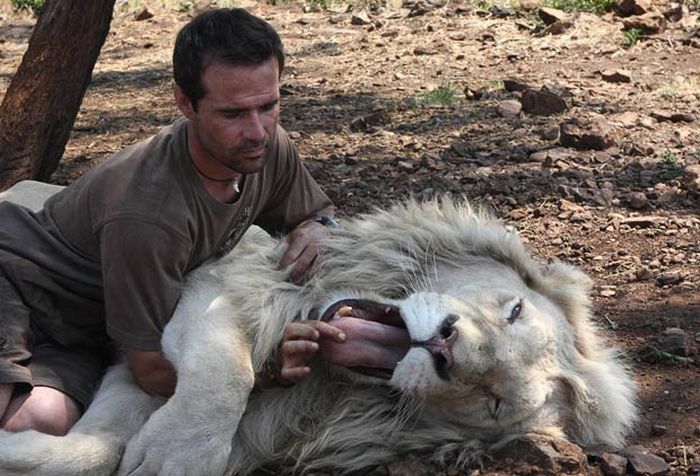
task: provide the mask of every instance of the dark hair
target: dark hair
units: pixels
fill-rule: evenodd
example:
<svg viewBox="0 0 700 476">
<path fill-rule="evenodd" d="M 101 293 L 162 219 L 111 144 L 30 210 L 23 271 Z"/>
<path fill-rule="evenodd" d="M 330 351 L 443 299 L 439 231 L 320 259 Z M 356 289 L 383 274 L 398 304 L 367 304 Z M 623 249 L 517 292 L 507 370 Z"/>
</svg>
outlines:
<svg viewBox="0 0 700 476">
<path fill-rule="evenodd" d="M 212 60 L 232 64 L 254 65 L 263 63 L 274 55 L 277 59 L 280 75 L 283 69 L 285 60 L 283 46 L 279 36 L 270 24 L 240 8 L 223 8 L 209 10 L 197 16 L 179 31 L 174 48 L 173 59 L 174 80 L 196 109 L 197 101 L 205 95 L 206 91 L 201 81 L 201 76 L 207 61 Z"/>
</svg>

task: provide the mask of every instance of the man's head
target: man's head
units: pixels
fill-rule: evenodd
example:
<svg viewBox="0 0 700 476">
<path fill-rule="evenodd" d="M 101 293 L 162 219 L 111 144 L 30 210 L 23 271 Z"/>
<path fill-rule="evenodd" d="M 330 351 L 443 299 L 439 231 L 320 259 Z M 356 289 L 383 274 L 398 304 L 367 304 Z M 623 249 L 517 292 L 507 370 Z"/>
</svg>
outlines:
<svg viewBox="0 0 700 476">
<path fill-rule="evenodd" d="M 280 76 L 285 64 L 284 50 L 280 37 L 270 24 L 242 9 L 229 9 L 224 8 L 206 11 L 195 18 L 180 31 L 176 40 L 173 56 L 173 66 L 175 83 L 189 99 L 195 111 L 198 101 L 207 93 L 202 81 L 202 75 L 206 67 L 212 63 L 249 66 L 261 64 L 272 57 L 276 58 Z"/>
<path fill-rule="evenodd" d="M 209 11 L 197 17 L 182 29 L 177 38 L 174 55 L 175 97 L 178 107 L 188 119 L 188 145 L 191 157 L 199 169 L 216 178 L 230 178 L 233 171 L 243 174 L 257 173 L 264 166 L 269 148 L 275 136 L 279 113 L 279 80 L 284 61 L 284 54 L 280 38 L 270 25 L 240 9 L 219 9 Z"/>
</svg>

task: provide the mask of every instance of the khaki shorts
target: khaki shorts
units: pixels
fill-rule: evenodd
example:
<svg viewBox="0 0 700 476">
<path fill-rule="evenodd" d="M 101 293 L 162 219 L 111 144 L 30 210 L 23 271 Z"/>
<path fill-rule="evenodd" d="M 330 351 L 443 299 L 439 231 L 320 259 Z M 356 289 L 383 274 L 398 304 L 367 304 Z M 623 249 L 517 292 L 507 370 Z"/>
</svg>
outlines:
<svg viewBox="0 0 700 476">
<path fill-rule="evenodd" d="M 32 310 L 24 303 L 13 284 L 0 272 L 0 383 L 14 383 L 18 392 L 28 391 L 34 386 L 44 386 L 54 388 L 70 396 L 86 408 L 103 373 L 106 363 L 104 356 L 99 349 L 84 345 L 68 347 L 63 346 L 41 331 L 32 320 Z"/>
</svg>

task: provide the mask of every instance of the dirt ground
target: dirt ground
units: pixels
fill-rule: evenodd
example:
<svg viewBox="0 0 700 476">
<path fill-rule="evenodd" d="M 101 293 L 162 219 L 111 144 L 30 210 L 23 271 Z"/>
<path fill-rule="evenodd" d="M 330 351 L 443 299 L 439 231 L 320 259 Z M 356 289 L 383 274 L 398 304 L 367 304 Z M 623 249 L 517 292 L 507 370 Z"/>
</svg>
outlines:
<svg viewBox="0 0 700 476">
<path fill-rule="evenodd" d="M 340 216 L 354 215 L 411 195 L 421 198 L 444 193 L 457 194 L 490 205 L 499 216 L 516 227 L 539 258 L 559 258 L 582 267 L 596 282 L 593 294 L 597 321 L 630 358 L 641 392 L 642 418 L 630 443 L 645 446 L 668 461 L 672 474 L 700 474 L 700 358 L 694 351 L 700 343 L 700 196 L 694 171 L 700 163 L 700 36 L 698 12 L 692 10 L 658 34 L 643 35 L 639 42 L 626 48 L 621 19 L 611 13 L 600 16 L 580 13 L 560 35 L 545 35 L 535 12 L 519 8 L 501 9 L 450 1 L 405 0 L 401 9 L 349 9 L 345 3 L 322 8 L 299 4 L 245 5 L 279 29 L 289 56 L 283 80 L 282 124 L 290 131 L 313 174 L 337 204 Z M 52 180 L 65 185 L 113 152 L 152 134 L 178 116 L 171 93 L 170 55 L 175 33 L 194 11 L 157 2 L 118 2 L 109 38 L 104 46 L 62 162 Z M 0 9 L 0 93 L 5 91 L 20 61 L 34 24 L 31 17 Z M 602 151 L 561 146 L 560 124 L 572 118 L 584 124 L 603 121 L 610 141 Z M 566 112 L 541 116 L 516 110 L 522 93 L 514 90 L 519 83 L 549 90 L 566 99 Z M 682 357 L 665 351 L 660 340 L 666 328 L 682 328 Z M 629 82 L 606 82 L 607 70 L 622 70 Z M 145 7 L 153 17 L 138 21 L 136 17 Z"/>
</svg>

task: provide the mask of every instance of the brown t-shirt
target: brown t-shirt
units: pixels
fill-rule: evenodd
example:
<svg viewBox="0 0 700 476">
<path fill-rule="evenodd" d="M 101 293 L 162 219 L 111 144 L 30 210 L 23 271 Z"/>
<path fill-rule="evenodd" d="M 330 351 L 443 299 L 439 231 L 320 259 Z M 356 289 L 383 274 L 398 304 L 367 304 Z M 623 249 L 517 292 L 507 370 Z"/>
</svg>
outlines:
<svg viewBox="0 0 700 476">
<path fill-rule="evenodd" d="M 105 333 L 123 345 L 144 350 L 159 350 L 162 330 L 172 314 L 180 295 L 185 274 L 211 257 L 231 249 L 253 222 L 274 234 L 283 233 L 331 204 L 303 166 L 285 131 L 278 126 L 263 171 L 245 176 L 239 197 L 233 205 L 219 202 L 208 194 L 201 184 L 192 165 L 187 148 L 187 119 L 180 119 L 149 139 L 124 149 L 48 200 L 43 210 L 35 214 L 24 208 L 6 203 L 0 204 L 0 268 L 19 290 L 25 302 L 32 307 L 34 320 L 47 333 L 64 345 L 89 342 L 99 345 L 107 341 Z"/>
</svg>

